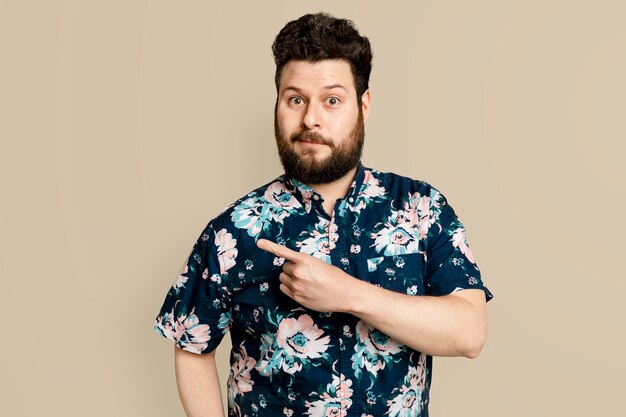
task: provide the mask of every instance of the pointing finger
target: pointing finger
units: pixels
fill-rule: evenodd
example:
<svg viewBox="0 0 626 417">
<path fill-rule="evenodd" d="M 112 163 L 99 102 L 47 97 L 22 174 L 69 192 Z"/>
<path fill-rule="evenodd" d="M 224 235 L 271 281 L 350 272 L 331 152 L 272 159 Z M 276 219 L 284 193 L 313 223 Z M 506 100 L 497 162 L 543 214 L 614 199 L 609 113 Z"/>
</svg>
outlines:
<svg viewBox="0 0 626 417">
<path fill-rule="evenodd" d="M 261 249 L 269 252 L 275 255 L 286 259 L 294 262 L 297 260 L 301 259 L 301 253 L 294 251 L 290 249 L 285 246 L 272 242 L 266 239 L 259 239 L 257 242 L 257 246 Z"/>
</svg>

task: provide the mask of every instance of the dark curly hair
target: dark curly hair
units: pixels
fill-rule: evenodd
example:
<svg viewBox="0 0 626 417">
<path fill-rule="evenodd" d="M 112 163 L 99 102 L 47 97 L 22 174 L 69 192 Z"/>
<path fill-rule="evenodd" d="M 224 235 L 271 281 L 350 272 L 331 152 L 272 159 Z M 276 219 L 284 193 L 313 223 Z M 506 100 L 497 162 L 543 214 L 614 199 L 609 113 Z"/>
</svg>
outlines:
<svg viewBox="0 0 626 417">
<path fill-rule="evenodd" d="M 369 40 L 364 36 L 360 35 L 352 21 L 345 19 L 336 18 L 329 14 L 320 12 L 315 14 L 307 14 L 295 20 L 288 22 L 281 30 L 272 44 L 272 49 L 276 65 L 275 82 L 278 91 L 280 77 L 284 66 L 291 60 L 302 60 L 314 62 L 329 59 L 345 59 L 350 65 L 354 79 L 357 95 L 357 100 L 360 105 L 362 95 L 369 87 L 369 80 L 372 64 L 372 54 Z"/>
</svg>

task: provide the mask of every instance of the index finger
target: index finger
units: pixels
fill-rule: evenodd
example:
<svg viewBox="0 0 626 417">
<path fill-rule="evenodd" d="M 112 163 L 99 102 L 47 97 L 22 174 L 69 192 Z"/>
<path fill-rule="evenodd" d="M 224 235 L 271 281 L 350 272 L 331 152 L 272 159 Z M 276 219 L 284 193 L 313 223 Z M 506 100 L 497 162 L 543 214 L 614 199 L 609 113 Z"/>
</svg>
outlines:
<svg viewBox="0 0 626 417">
<path fill-rule="evenodd" d="M 294 251 L 288 248 L 287 247 L 265 239 L 259 239 L 257 242 L 257 246 L 261 249 L 269 252 L 293 262 L 294 262 L 300 259 L 302 254 L 299 252 Z"/>
</svg>

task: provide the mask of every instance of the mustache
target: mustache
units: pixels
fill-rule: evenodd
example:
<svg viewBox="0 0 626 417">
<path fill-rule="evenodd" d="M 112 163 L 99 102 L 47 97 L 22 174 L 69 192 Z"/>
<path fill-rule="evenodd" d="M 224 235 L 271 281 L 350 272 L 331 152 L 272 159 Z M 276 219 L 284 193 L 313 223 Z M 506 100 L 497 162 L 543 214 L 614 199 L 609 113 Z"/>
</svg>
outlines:
<svg viewBox="0 0 626 417">
<path fill-rule="evenodd" d="M 320 134 L 316 132 L 309 130 L 305 130 L 300 132 L 292 134 L 290 139 L 292 143 L 298 141 L 304 141 L 321 144 L 327 145 L 331 147 L 334 146 L 332 142 Z"/>
</svg>

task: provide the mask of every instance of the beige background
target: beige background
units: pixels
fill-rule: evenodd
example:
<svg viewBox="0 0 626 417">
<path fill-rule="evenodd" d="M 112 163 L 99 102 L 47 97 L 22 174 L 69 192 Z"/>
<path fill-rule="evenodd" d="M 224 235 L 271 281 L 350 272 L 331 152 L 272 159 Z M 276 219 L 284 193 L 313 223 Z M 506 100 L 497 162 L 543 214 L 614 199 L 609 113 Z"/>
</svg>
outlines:
<svg viewBox="0 0 626 417">
<path fill-rule="evenodd" d="M 183 416 L 174 383 L 172 344 L 152 331 L 152 321 L 192 245 L 206 223 L 230 202 L 281 173 L 273 139 L 274 68 L 269 45 L 282 25 L 306 12 L 323 10 L 352 19 L 371 40 L 375 56 L 371 84 L 373 107 L 366 131 L 365 165 L 429 181 L 444 192 L 468 229 L 469 242 L 495 299 L 489 305 L 489 339 L 479 359 L 435 358 L 431 410 L 432 416 L 578 416 L 619 414 L 625 373 L 624 308 L 624 153 L 626 101 L 626 8 L 622 1 L 317 1 L 184 2 L 158 1 L 0 1 L 0 263 L 3 327 L 0 357 L 0 401 L 3 416 Z M 220 345 L 221 377 L 224 384 L 228 346 Z"/>
</svg>

